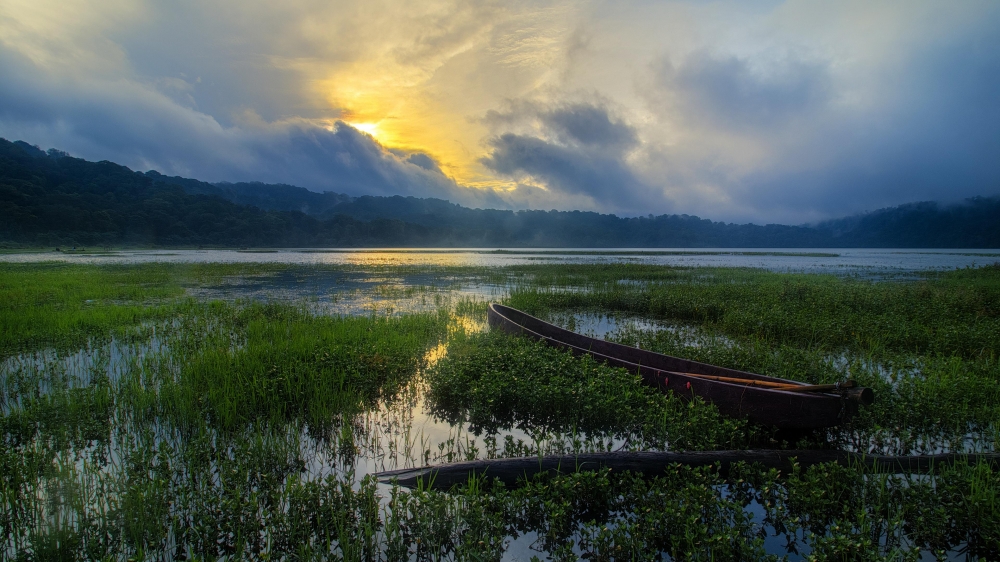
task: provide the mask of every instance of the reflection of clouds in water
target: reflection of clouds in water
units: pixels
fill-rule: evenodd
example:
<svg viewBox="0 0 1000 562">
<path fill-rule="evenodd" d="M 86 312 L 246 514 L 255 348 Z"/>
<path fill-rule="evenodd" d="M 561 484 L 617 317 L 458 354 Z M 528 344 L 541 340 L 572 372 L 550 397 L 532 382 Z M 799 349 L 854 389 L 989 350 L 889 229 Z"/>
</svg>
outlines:
<svg viewBox="0 0 1000 562">
<path fill-rule="evenodd" d="M 451 250 L 281 250 L 260 253 L 231 250 L 124 251 L 102 254 L 68 254 L 57 252 L 12 253 L 0 254 L 0 262 L 23 262 L 60 261 L 74 263 L 247 263 L 305 265 L 344 265 L 360 267 L 415 266 L 497 267 L 536 264 L 541 260 L 557 260 L 563 263 L 636 263 L 688 267 L 748 267 L 779 271 L 874 275 L 906 273 L 931 269 L 946 270 L 992 263 L 1000 259 L 1000 253 L 986 250 L 936 250 L 846 249 L 735 249 L 647 249 L 648 255 L 634 255 L 639 249 L 582 249 L 515 250 L 510 253 L 495 253 L 489 249 Z M 828 255 L 802 255 L 816 252 Z"/>
<path fill-rule="evenodd" d="M 506 288 L 493 284 L 478 282 L 474 276 L 442 278 L 424 273 L 391 277 L 354 271 L 290 269 L 259 275 L 244 275 L 228 277 L 213 286 L 200 286 L 187 289 L 187 295 L 202 300 L 223 300 L 227 301 L 248 300 L 264 302 L 272 301 L 303 304 L 314 315 L 393 315 L 436 311 L 442 308 L 452 310 L 460 304 L 503 299 L 507 293 Z"/>
<path fill-rule="evenodd" d="M 608 339 L 608 335 L 613 335 L 623 330 L 655 331 L 672 327 L 663 323 L 645 318 L 631 315 L 609 315 L 585 312 L 556 312 L 549 315 L 547 320 L 552 323 L 565 329 L 595 338 Z"/>
<path fill-rule="evenodd" d="M 424 355 L 423 360 L 425 369 L 431 368 L 447 355 L 448 347 L 446 342 L 442 342 L 432 348 Z"/>
<path fill-rule="evenodd" d="M 501 430 L 491 434 L 472 435 L 464 424 L 453 425 L 433 416 L 425 401 L 426 384 L 419 374 L 396 396 L 380 402 L 371 410 L 319 436 L 303 427 L 287 426 L 286 431 L 267 437 L 289 442 L 298 451 L 305 468 L 304 479 L 317 480 L 333 475 L 352 478 L 356 481 L 373 472 L 475 458 L 602 450 L 623 445 L 621 441 L 595 436 L 552 434 L 534 435 L 516 428 Z M 172 346 L 184 326 L 166 324 L 157 327 L 144 326 L 143 337 L 130 337 L 128 342 L 116 340 L 70 352 L 47 350 L 12 356 L 0 364 L 0 395 L 5 413 L 20 406 L 10 385 L 17 380 L 36 380 L 39 394 L 44 395 L 56 389 L 87 387 L 99 376 L 127 401 L 127 389 L 116 386 L 150 378 L 149 369 L 167 369 L 171 377 L 178 377 L 185 358 L 179 354 L 184 345 Z M 114 421 L 110 446 L 115 455 L 124 455 L 138 443 L 133 432 L 146 430 L 123 418 Z M 180 446 L 179 436 L 169 423 L 152 422 L 152 431 L 165 443 Z M 467 316 L 454 316 L 452 328 L 470 333 L 485 329 L 485 323 Z M 447 356 L 448 342 L 443 341 L 430 348 L 423 357 L 426 369 Z M 113 464 L 97 469 L 106 475 L 115 472 L 118 468 Z"/>
<path fill-rule="evenodd" d="M 478 254 L 466 253 L 438 252 L 411 252 L 407 251 L 395 252 L 355 252 L 338 254 L 334 253 L 326 254 L 327 259 L 322 263 L 335 264 L 345 264 L 361 266 L 429 265 L 438 266 L 465 266 L 470 265 L 470 256 Z"/>
<path fill-rule="evenodd" d="M 325 299 L 321 298 L 310 304 L 310 309 L 316 314 L 331 314 L 354 315 L 377 314 L 394 315 L 437 311 L 442 308 L 452 310 L 461 303 L 470 302 L 486 302 L 503 298 L 506 293 L 494 287 L 479 285 L 469 285 L 456 288 L 441 288 L 409 294 L 404 291 L 395 294 L 375 295 L 363 290 L 357 290 L 336 294 L 335 298 Z M 455 320 L 466 324 L 468 320 Z"/>
<path fill-rule="evenodd" d="M 473 334 L 483 332 L 489 328 L 485 318 L 477 318 L 466 315 L 457 315 L 452 318 L 452 325 L 450 328 L 462 330 L 467 334 Z"/>
</svg>

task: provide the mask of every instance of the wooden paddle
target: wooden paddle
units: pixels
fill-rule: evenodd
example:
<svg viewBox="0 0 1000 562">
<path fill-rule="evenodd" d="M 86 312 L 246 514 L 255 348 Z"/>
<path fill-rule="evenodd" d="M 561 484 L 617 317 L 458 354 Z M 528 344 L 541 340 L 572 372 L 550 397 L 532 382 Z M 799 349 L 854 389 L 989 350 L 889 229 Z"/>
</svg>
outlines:
<svg viewBox="0 0 1000 562">
<path fill-rule="evenodd" d="M 852 379 L 839 384 L 805 385 L 782 383 L 752 379 L 690 373 L 677 373 L 687 376 L 737 384 L 744 384 L 748 386 L 757 386 L 769 389 L 796 392 L 826 392 L 852 388 L 856 385 Z"/>
</svg>

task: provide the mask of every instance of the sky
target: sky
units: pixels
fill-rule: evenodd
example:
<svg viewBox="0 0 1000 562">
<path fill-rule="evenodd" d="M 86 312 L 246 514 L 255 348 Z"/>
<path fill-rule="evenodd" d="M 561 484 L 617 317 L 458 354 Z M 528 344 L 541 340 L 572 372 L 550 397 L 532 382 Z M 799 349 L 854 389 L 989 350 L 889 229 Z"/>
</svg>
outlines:
<svg viewBox="0 0 1000 562">
<path fill-rule="evenodd" d="M 243 0 L 0 0 L 0 137 L 63 150 L 75 156 L 209 181 L 263 181 L 356 195 L 406 195 L 441 198 L 472 207 L 590 210 L 629 216 L 676 213 L 732 222 L 803 224 L 915 201 L 952 201 L 1000 194 L 1000 1 L 921 1 L 561 1 Z"/>
</svg>

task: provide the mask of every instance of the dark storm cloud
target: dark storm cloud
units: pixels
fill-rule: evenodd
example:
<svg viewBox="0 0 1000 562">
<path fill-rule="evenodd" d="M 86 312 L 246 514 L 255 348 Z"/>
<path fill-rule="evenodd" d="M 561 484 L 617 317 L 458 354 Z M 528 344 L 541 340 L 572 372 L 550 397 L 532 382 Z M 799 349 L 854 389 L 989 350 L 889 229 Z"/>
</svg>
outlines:
<svg viewBox="0 0 1000 562">
<path fill-rule="evenodd" d="M 557 134 L 562 141 L 568 143 L 577 143 L 585 146 L 609 149 L 628 149 L 637 144 L 638 140 L 634 129 L 621 121 L 613 121 L 605 108 L 586 104 L 577 104 L 558 108 L 539 114 L 541 121 Z"/>
<path fill-rule="evenodd" d="M 404 150 L 391 148 L 387 150 L 394 155 L 407 162 L 428 171 L 439 173 L 443 173 L 437 161 L 427 154 L 422 152 L 412 152 Z"/>
<path fill-rule="evenodd" d="M 635 202 L 637 189 L 645 189 L 617 153 L 566 146 L 523 135 L 505 134 L 489 141 L 493 151 L 481 162 L 498 174 L 516 179 L 528 176 L 541 181 L 550 189 L 566 194 L 591 196 L 596 202 L 613 203 L 615 207 L 623 203 Z"/>
<path fill-rule="evenodd" d="M 485 121 L 495 128 L 523 129 L 531 133 L 500 133 L 489 140 L 490 153 L 480 161 L 489 169 L 502 176 L 518 180 L 530 179 L 542 183 L 551 191 L 570 196 L 584 195 L 607 210 L 617 210 L 639 204 L 649 189 L 636 175 L 626 160 L 628 152 L 640 144 L 635 129 L 622 121 L 612 117 L 605 106 L 589 103 L 567 104 L 551 107 L 522 102 L 511 103 L 506 112 L 489 112 Z"/>
<path fill-rule="evenodd" d="M 298 176 L 300 184 L 353 194 L 426 194 L 435 188 L 439 191 L 446 188 L 447 178 L 400 158 L 386 150 L 368 135 L 341 122 L 337 122 L 332 131 L 307 124 L 289 124 L 254 138 L 250 144 L 258 160 L 267 163 L 268 170 L 258 170 L 256 174 L 266 174 L 268 181 L 277 181 L 277 178 Z"/>
<path fill-rule="evenodd" d="M 429 171 L 441 173 L 441 169 L 435 160 L 425 153 L 414 153 L 406 157 L 406 161 Z"/>
</svg>

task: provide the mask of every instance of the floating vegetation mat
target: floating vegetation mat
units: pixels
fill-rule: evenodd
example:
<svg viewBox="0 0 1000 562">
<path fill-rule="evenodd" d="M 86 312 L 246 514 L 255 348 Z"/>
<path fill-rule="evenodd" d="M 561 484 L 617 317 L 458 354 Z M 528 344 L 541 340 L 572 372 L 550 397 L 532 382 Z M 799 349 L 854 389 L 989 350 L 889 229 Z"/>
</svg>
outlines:
<svg viewBox="0 0 1000 562">
<path fill-rule="evenodd" d="M 531 560 L 962 559 L 996 560 L 1000 554 L 1000 476 L 988 464 L 960 463 L 923 474 L 874 474 L 859 466 L 817 465 L 781 473 L 750 464 L 730 469 L 666 466 L 657 478 L 605 471 L 540 475 L 512 487 L 481 477 L 446 491 L 378 484 L 374 472 L 463 460 L 621 450 L 834 449 L 883 454 L 997 451 L 1000 443 L 1000 267 L 926 273 L 918 280 L 889 281 L 731 269 L 678 268 L 618 263 L 522 265 L 504 268 L 429 266 L 291 266 L 276 264 L 0 265 L 0 559 L 21 560 Z M 853 379 L 876 390 L 877 402 L 840 427 L 795 436 L 720 415 L 713 405 L 652 390 L 627 373 L 529 341 L 487 331 L 484 306 L 495 299 L 578 332 L 708 363 L 813 383 Z"/>
</svg>

